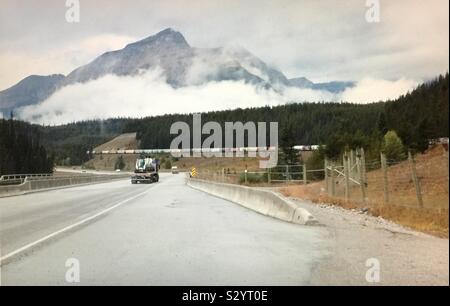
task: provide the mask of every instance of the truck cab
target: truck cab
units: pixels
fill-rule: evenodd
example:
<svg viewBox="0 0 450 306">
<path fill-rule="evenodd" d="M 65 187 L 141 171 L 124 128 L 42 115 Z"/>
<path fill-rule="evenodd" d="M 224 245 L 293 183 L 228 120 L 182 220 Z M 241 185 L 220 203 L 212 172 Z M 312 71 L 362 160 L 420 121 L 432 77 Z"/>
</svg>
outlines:
<svg viewBox="0 0 450 306">
<path fill-rule="evenodd" d="M 144 183 L 151 183 L 159 181 L 159 176 L 158 172 L 160 167 L 158 160 L 150 158 L 140 158 L 136 160 L 134 175 L 131 178 L 131 184 Z"/>
</svg>

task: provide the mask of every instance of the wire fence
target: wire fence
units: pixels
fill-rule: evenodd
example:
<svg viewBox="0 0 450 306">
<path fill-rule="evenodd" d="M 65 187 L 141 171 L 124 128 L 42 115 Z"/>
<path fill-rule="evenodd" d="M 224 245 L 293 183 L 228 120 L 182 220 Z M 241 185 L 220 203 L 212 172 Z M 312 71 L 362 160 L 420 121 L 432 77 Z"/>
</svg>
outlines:
<svg viewBox="0 0 450 306">
<path fill-rule="evenodd" d="M 396 160 L 388 159 L 381 152 L 379 160 L 364 161 L 364 154 L 360 151 L 355 153 L 356 157 L 355 162 L 350 161 L 349 153 L 344 154 L 342 163 L 331 162 L 326 168 L 326 180 L 325 184 L 328 195 L 343 199 L 347 201 L 365 203 L 370 205 L 375 203 L 418 208 L 449 209 L 449 190 L 448 151 L 443 150 L 430 155 L 420 155 L 416 158 L 409 152 L 407 160 Z"/>
<path fill-rule="evenodd" d="M 413 156 L 410 152 L 407 159 L 390 159 L 381 153 L 379 159 L 365 160 L 364 150 L 361 149 L 347 152 L 338 160 L 333 161 L 325 160 L 323 169 L 309 169 L 306 164 L 296 165 L 280 165 L 263 171 L 251 169 L 243 171 L 231 171 L 224 169 L 220 171 L 199 171 L 198 176 L 200 178 L 227 183 L 264 186 L 297 185 L 309 186 L 310 183 L 318 182 L 324 187 L 314 189 L 331 197 L 351 202 L 361 203 L 365 205 L 378 204 L 385 204 L 417 208 L 449 209 L 449 180 L 448 151 L 444 149 L 440 150 L 435 150 L 428 154 Z"/>
<path fill-rule="evenodd" d="M 219 171 L 201 170 L 197 171 L 197 177 L 203 179 L 235 184 L 239 184 L 266 185 L 270 186 L 274 185 L 301 184 L 305 185 L 314 180 L 319 178 L 323 178 L 325 170 L 323 169 L 308 169 L 304 163 L 299 165 L 278 165 L 275 167 L 265 170 L 254 170 L 256 169 L 241 171 L 230 171 L 226 169 Z"/>
</svg>

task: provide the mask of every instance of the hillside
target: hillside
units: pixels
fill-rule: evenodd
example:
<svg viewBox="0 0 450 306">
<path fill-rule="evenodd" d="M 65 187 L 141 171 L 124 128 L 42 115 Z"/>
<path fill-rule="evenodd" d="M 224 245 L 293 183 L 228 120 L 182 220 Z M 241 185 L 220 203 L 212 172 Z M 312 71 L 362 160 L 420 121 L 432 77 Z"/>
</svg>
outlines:
<svg viewBox="0 0 450 306">
<path fill-rule="evenodd" d="M 422 151 L 426 149 L 428 145 L 426 139 L 431 139 L 449 136 L 449 73 L 444 76 L 440 76 L 434 80 L 420 85 L 417 89 L 412 92 L 400 97 L 396 100 L 387 102 L 385 106 L 386 122 L 386 128 L 396 130 L 405 143 L 417 147 Z"/>
<path fill-rule="evenodd" d="M 449 94 L 448 86 L 449 82 L 448 72 L 445 76 L 441 76 L 420 86 L 412 92 L 394 101 L 366 104 L 334 103 L 293 103 L 272 107 L 264 107 L 202 113 L 202 122 L 212 121 L 219 122 L 223 127 L 225 122 L 249 122 L 279 122 L 280 131 L 288 127 L 292 128 L 292 141 L 297 144 L 325 144 L 332 145 L 340 150 L 346 146 L 362 146 L 368 149 L 376 144 L 388 130 L 396 130 L 406 146 L 419 151 L 425 151 L 428 146 L 428 140 L 440 137 L 448 137 L 449 133 L 448 120 Z M 191 125 L 192 115 L 166 115 L 132 120 L 125 125 L 125 131 L 138 131 L 137 136 L 143 148 L 161 148 L 168 147 L 174 136 L 169 134 L 171 123 L 178 121 L 186 122 Z M 380 148 L 373 148 L 375 151 Z"/>
<path fill-rule="evenodd" d="M 139 141 L 136 140 L 136 133 L 126 133 L 120 135 L 109 141 L 94 148 L 96 152 L 111 150 L 122 150 L 135 149 L 139 148 Z"/>
<path fill-rule="evenodd" d="M 44 76 L 32 75 L 27 77 L 15 85 L 0 92 L 0 115 L 2 112 L 5 116 L 9 116 L 9 113 L 17 109 L 17 108 L 35 104 L 48 98 L 52 93 L 56 91 L 61 81 L 65 76 L 59 74 L 55 75 Z"/>
<path fill-rule="evenodd" d="M 135 162 L 139 155 L 131 154 L 117 155 L 107 154 L 102 155 L 93 155 L 91 159 L 84 163 L 84 167 L 91 169 L 102 170 L 115 170 L 116 163 L 119 156 L 122 156 L 125 166 L 122 170 L 129 171 L 135 170 L 134 169 Z M 139 146 L 139 142 L 136 138 L 136 133 L 126 133 L 118 136 L 107 142 L 95 147 L 94 150 L 97 152 L 113 150 L 118 150 L 137 149 Z"/>
<path fill-rule="evenodd" d="M 300 185 L 281 188 L 281 192 L 288 196 L 303 199 L 308 199 L 318 203 L 328 203 L 344 207 L 349 209 L 368 210 L 371 214 L 382 217 L 413 228 L 440 236 L 448 237 L 449 221 L 448 150 L 448 146 L 436 145 L 422 154 L 418 154 L 415 158 L 418 179 L 420 183 L 424 208 L 419 207 L 416 195 L 416 190 L 412 178 L 409 161 L 393 162 L 389 163 L 387 175 L 389 184 L 389 204 L 384 203 L 383 173 L 378 164 L 373 171 L 368 166 L 367 179 L 367 191 L 368 203 L 362 203 L 358 185 L 352 187 L 350 201 L 344 201 L 344 190 L 342 184 L 336 184 L 336 197 L 331 197 L 326 194 L 324 181 L 316 182 L 305 186 Z"/>
</svg>

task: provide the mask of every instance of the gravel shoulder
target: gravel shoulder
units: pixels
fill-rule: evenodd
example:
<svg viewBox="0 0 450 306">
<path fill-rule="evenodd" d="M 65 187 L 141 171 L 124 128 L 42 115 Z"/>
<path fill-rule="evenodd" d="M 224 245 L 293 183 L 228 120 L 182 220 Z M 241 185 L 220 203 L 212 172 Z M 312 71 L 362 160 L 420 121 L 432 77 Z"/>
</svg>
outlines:
<svg viewBox="0 0 450 306">
<path fill-rule="evenodd" d="M 432 236 L 411 230 L 386 220 L 368 215 L 365 211 L 348 210 L 335 206 L 329 206 L 291 198 L 296 203 L 313 214 L 325 228 L 328 254 L 325 259 L 316 265 L 312 274 L 311 285 L 434 285 L 449 285 L 449 240 Z M 366 272 L 370 268 L 366 266 L 366 261 L 371 258 L 376 258 L 380 264 L 380 283 L 370 283 L 366 281 Z"/>
</svg>

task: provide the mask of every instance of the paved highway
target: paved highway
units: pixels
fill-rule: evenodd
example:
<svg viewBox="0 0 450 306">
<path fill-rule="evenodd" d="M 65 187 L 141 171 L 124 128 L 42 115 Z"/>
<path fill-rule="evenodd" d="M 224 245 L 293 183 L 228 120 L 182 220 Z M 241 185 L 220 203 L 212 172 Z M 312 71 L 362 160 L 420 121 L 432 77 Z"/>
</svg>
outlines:
<svg viewBox="0 0 450 306">
<path fill-rule="evenodd" d="M 325 229 L 321 227 L 299 226 L 264 216 L 240 206 L 193 189 L 185 185 L 183 175 L 163 174 L 159 183 L 150 185 L 131 185 L 129 180 L 125 180 L 35 193 L 16 197 L 0 198 L 0 228 L 1 256 L 5 259 L 1 268 L 1 280 L 3 285 L 17 284 L 60 285 L 70 284 L 66 281 L 66 260 L 74 257 L 80 264 L 80 285 L 87 285 L 249 285 L 301 285 L 310 283 L 312 270 L 326 254 Z"/>
</svg>

